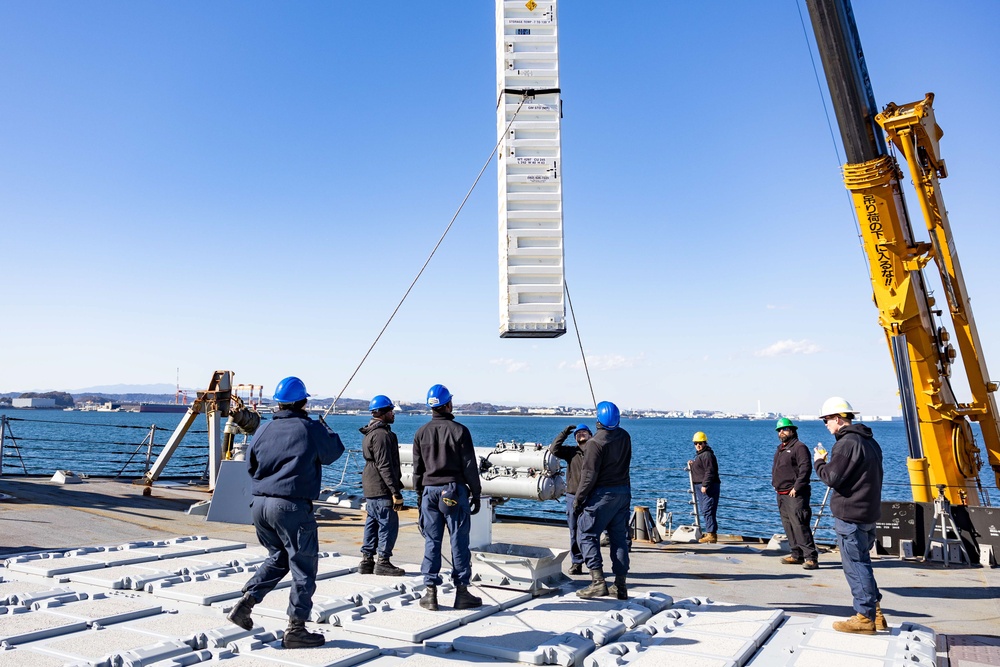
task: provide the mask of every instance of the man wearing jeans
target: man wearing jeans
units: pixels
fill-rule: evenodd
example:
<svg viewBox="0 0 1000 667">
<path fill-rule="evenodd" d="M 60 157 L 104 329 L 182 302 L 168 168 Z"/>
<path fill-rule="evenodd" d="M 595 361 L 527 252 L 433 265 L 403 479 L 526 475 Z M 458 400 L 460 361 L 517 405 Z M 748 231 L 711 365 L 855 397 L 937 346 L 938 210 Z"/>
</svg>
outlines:
<svg viewBox="0 0 1000 667">
<path fill-rule="evenodd" d="M 391 555 L 398 536 L 399 522 L 397 513 L 403 508 L 401 470 L 397 437 L 391 428 L 394 418 L 394 406 L 391 400 L 383 395 L 377 395 L 370 401 L 371 421 L 359 429 L 364 437 L 362 448 L 365 465 L 362 475 L 363 492 L 366 499 L 366 521 L 363 534 L 362 557 L 358 570 L 359 574 L 371 574 L 389 576 L 403 576 L 405 571 L 391 563 Z"/>
<path fill-rule="evenodd" d="M 831 506 L 844 571 L 853 597 L 854 617 L 833 623 L 834 630 L 849 633 L 874 634 L 876 630 L 887 630 L 888 626 L 880 607 L 881 594 L 875 581 L 869 552 L 876 540 L 875 522 L 880 518 L 883 473 L 881 448 L 872 436 L 872 430 L 863 424 L 853 424 L 855 410 L 841 397 L 832 397 L 825 402 L 820 412 L 827 429 L 837 440 L 826 462 L 827 452 L 818 446 L 814 454 L 814 467 L 820 479 L 832 489 Z"/>
<path fill-rule="evenodd" d="M 456 588 L 453 609 L 470 609 L 482 606 L 482 600 L 467 590 L 471 580 L 471 559 L 470 540 L 471 516 L 479 512 L 481 499 L 481 484 L 478 461 L 469 429 L 456 421 L 453 414 L 452 395 L 444 385 L 436 384 L 428 391 L 426 404 L 433 411 L 431 420 L 418 428 L 413 438 L 413 478 L 420 505 L 418 523 L 425 542 L 425 551 L 421 566 L 426 588 L 419 601 L 421 608 L 438 611 L 437 587 L 443 582 L 440 573 L 445 526 L 449 531 L 452 560 L 452 578 Z"/>
<path fill-rule="evenodd" d="M 302 381 L 296 377 L 288 377 L 278 383 L 274 396 L 279 408 L 272 420 L 255 433 L 247 458 L 248 470 L 251 477 L 252 516 L 258 539 L 270 554 L 243 588 L 244 595 L 227 617 L 230 621 L 247 630 L 254 629 L 250 611 L 291 571 L 292 578 L 288 610 L 288 627 L 282 639 L 284 648 L 321 647 L 325 642 L 324 634 L 307 632 L 304 624 L 310 615 L 318 567 L 318 534 L 312 501 L 318 498 L 321 486 L 322 466 L 333 462 L 343 454 L 344 447 L 339 437 L 323 421 L 313 421 L 305 410 L 308 394 Z"/>
</svg>

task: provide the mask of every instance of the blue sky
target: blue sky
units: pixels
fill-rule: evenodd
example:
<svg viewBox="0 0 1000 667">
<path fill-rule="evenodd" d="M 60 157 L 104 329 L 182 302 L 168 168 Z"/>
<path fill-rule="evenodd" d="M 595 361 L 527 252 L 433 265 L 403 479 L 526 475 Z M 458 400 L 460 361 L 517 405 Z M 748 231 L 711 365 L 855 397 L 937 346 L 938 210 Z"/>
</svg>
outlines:
<svg viewBox="0 0 1000 667">
<path fill-rule="evenodd" d="M 284 375 L 299 374 L 315 395 L 339 393 L 437 240 L 495 144 L 494 4 L 488 0 L 446 3 L 250 2 L 0 2 L 0 261 L 4 282 L 0 352 L 0 391 L 172 382 L 178 366 L 182 386 L 203 386 L 214 369 L 233 369 L 238 381 L 273 386 Z M 757 410 L 815 413 L 827 395 L 842 394 L 867 413 L 896 413 L 899 406 L 890 359 L 872 301 L 867 272 L 795 0 L 764 3 L 562 3 L 560 11 L 566 273 L 598 397 L 628 408 Z M 496 173 L 491 165 L 424 276 L 344 395 L 420 401 L 431 383 L 446 383 L 460 402 L 587 405 L 590 401 L 575 336 L 535 341 L 498 339 Z M 884 2 L 854 3 L 878 104 L 912 102 L 933 90 L 950 176 L 942 185 L 988 363 L 1000 365 L 1000 299 L 992 273 L 1000 228 L 995 200 L 1000 134 L 993 115 L 1000 106 L 1000 2 L 914 2 L 904 14 Z"/>
</svg>

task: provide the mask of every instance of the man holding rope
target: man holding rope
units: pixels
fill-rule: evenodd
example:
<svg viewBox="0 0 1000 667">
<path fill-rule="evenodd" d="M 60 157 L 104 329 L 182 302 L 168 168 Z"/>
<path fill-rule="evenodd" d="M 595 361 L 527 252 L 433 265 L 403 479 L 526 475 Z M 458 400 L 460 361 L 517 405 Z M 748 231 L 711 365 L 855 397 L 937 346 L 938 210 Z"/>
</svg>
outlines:
<svg viewBox="0 0 1000 667">
<path fill-rule="evenodd" d="M 274 417 L 255 434 L 247 457 L 248 471 L 252 479 L 252 517 L 259 541 L 268 550 L 269 556 L 243 588 L 244 594 L 228 616 L 230 621 L 248 631 L 254 629 L 250 611 L 291 571 L 292 581 L 288 610 L 288 626 L 281 640 L 284 648 L 308 648 L 322 646 L 326 640 L 324 634 L 308 632 L 304 624 L 311 612 L 318 567 L 318 532 L 312 502 L 318 498 L 321 486 L 322 468 L 338 459 L 346 451 L 340 439 L 323 421 L 313 421 L 305 410 L 308 395 L 304 383 L 298 377 L 287 377 L 277 384 L 274 396 L 279 408 Z"/>
</svg>

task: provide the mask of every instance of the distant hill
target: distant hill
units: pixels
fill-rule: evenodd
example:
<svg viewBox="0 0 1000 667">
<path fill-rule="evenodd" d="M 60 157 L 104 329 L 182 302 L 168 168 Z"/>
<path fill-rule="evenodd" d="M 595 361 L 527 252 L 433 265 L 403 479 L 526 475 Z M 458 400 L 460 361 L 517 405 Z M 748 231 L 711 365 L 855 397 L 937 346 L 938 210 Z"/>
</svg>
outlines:
<svg viewBox="0 0 1000 667">
<path fill-rule="evenodd" d="M 172 401 L 176 388 L 171 384 L 159 383 L 161 384 L 122 384 L 95 386 L 72 390 L 68 393 L 77 394 L 146 394 L 169 395 Z"/>
</svg>

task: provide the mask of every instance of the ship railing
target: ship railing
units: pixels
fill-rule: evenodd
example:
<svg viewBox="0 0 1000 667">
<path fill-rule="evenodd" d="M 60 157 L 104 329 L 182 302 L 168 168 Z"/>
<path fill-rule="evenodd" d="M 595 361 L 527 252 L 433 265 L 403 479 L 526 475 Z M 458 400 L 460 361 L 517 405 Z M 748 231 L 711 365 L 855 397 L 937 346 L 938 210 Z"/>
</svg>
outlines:
<svg viewBox="0 0 1000 667">
<path fill-rule="evenodd" d="M 126 477 L 140 478 L 147 472 L 162 446 L 156 442 L 156 435 L 174 430 L 154 425 L 104 424 L 56 420 L 30 419 L 0 415 L 0 475 L 37 475 L 72 466 L 78 467 L 82 476 L 119 478 Z M 204 478 L 207 473 L 207 451 L 204 443 L 196 443 L 192 440 L 182 444 L 172 458 L 165 477 L 195 479 Z M 187 435 L 207 434 L 207 430 L 190 430 Z M 72 437 L 67 437 L 67 429 L 61 427 L 73 427 Z"/>
</svg>

